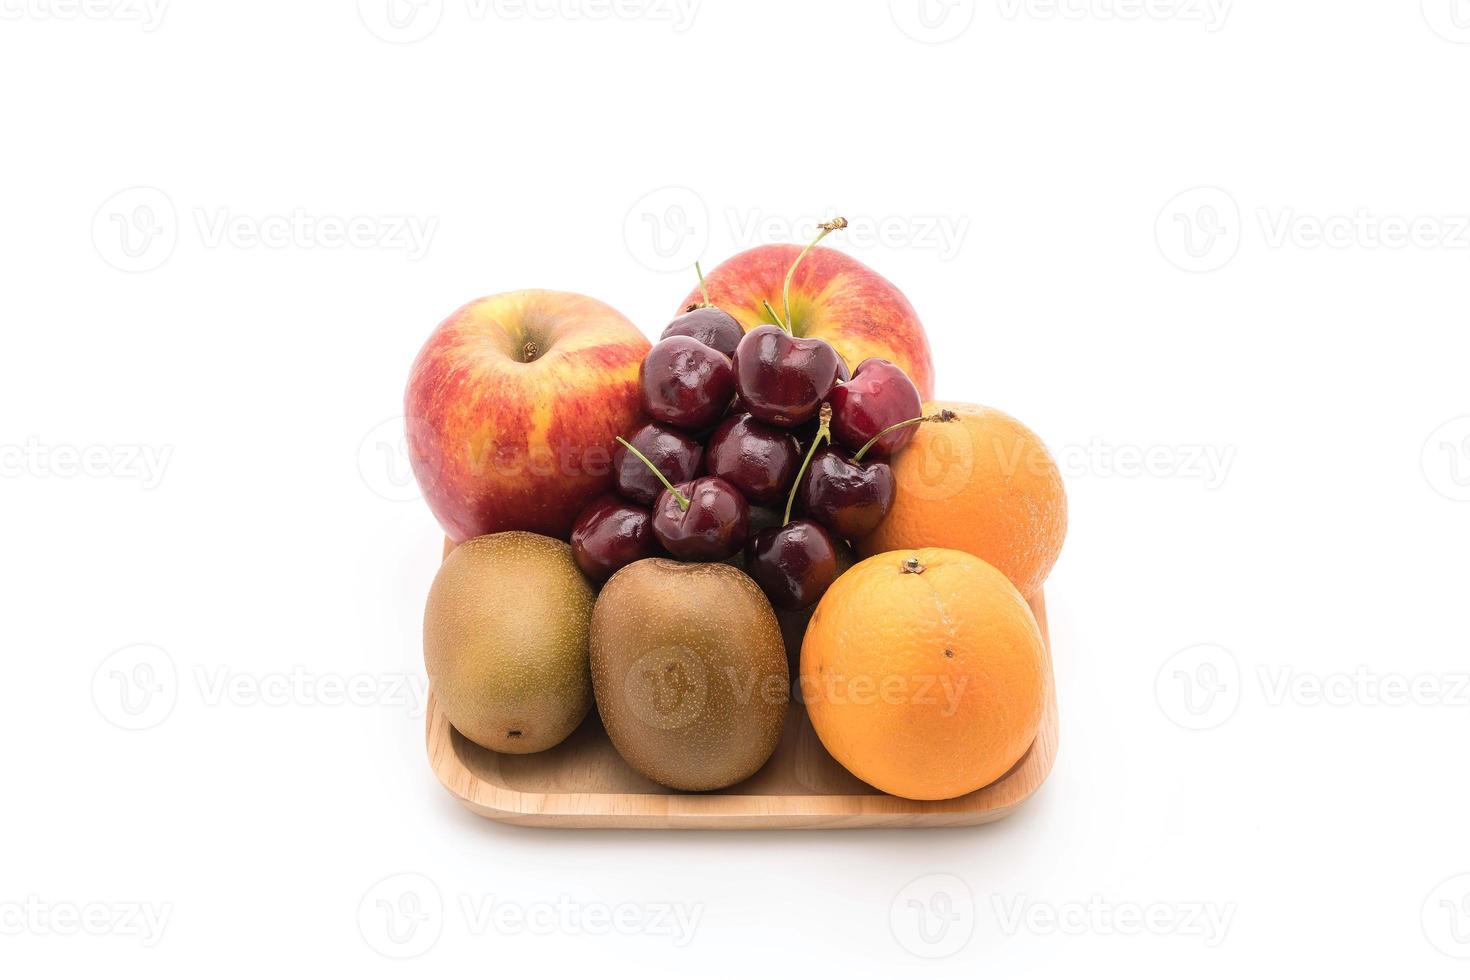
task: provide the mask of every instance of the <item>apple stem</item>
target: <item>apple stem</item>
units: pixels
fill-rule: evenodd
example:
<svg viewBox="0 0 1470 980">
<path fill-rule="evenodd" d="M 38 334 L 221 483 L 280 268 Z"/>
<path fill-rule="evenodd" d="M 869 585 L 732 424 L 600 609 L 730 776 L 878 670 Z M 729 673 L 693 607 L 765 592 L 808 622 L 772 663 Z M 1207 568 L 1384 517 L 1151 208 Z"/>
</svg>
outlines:
<svg viewBox="0 0 1470 980">
<path fill-rule="evenodd" d="M 672 495 L 683 511 L 687 511 L 690 506 L 690 499 L 679 491 L 645 455 L 623 437 L 619 436 L 615 439 L 646 465 L 658 478 L 663 485 Z"/>
<path fill-rule="evenodd" d="M 790 523 L 794 499 L 816 450 L 824 441 L 830 441 L 830 426 L 832 411 L 830 404 L 823 401 L 819 411 L 819 426 L 801 466 L 796 475 L 789 493 L 783 517 L 782 526 Z"/>
<path fill-rule="evenodd" d="M 790 310 L 789 293 L 791 283 L 797 267 L 809 252 L 824 238 L 833 231 L 839 230 L 847 226 L 847 220 L 841 216 L 818 225 L 819 233 L 799 254 L 790 267 L 784 279 L 782 292 L 785 317 L 784 328 L 789 333 L 794 333 Z"/>
<path fill-rule="evenodd" d="M 932 416 L 922 416 L 906 420 L 889 426 L 883 429 L 865 443 L 851 459 L 854 464 L 860 463 L 864 455 L 885 435 L 898 429 L 927 421 L 936 422 L 946 422 L 951 421 L 957 417 L 953 410 L 945 409 Z"/>
<path fill-rule="evenodd" d="M 694 267 L 698 278 L 699 286 L 702 295 L 704 307 L 711 307 L 711 303 L 709 294 L 699 261 L 695 260 Z"/>
</svg>

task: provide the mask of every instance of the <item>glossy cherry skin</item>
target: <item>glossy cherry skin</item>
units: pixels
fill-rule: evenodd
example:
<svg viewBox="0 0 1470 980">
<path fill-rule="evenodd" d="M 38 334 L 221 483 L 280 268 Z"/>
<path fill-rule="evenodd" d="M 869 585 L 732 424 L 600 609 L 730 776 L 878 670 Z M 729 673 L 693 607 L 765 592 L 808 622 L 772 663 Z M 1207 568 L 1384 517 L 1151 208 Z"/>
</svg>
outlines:
<svg viewBox="0 0 1470 980">
<path fill-rule="evenodd" d="M 653 346 L 640 366 L 639 384 L 642 406 L 651 418 L 690 430 L 704 429 L 719 420 L 729 405 L 734 392 L 733 372 L 730 359 L 719 351 L 690 337 L 676 336 L 662 340 Z"/>
<path fill-rule="evenodd" d="M 681 431 L 663 423 L 651 422 L 645 424 L 628 437 L 628 441 L 649 459 L 672 484 L 692 480 L 698 473 L 704 450 L 698 441 Z M 615 488 L 623 497 L 646 507 L 651 506 L 665 487 L 656 475 L 636 456 L 619 443 L 613 451 L 612 460 Z"/>
<path fill-rule="evenodd" d="M 760 422 L 747 414 L 726 418 L 709 437 L 705 450 L 706 471 L 731 483 L 745 496 L 748 502 L 767 504 L 784 501 L 801 460 L 799 445 L 790 431 Z"/>
<path fill-rule="evenodd" d="M 782 527 L 763 530 L 752 538 L 745 551 L 745 570 L 762 588 L 773 604 L 785 609 L 801 609 L 819 600 L 837 576 L 837 557 L 835 544 L 829 533 L 817 522 L 805 518 L 790 522 Z"/>
<path fill-rule="evenodd" d="M 743 496 L 729 483 L 717 477 L 706 476 L 675 486 L 689 499 L 690 505 L 686 511 L 667 489 L 658 497 L 653 509 L 652 526 L 654 534 L 666 550 L 676 558 L 689 561 L 721 561 L 739 552 L 746 540 L 748 527 L 748 505 Z"/>
<path fill-rule="evenodd" d="M 797 495 L 803 513 L 819 522 L 838 537 L 855 540 L 871 534 L 887 515 L 894 501 L 896 484 L 891 468 L 887 463 L 865 457 L 861 463 L 853 463 L 844 452 L 824 446 L 814 454 Z"/>
<path fill-rule="evenodd" d="M 779 327 L 768 324 L 749 331 L 739 343 L 733 359 L 735 386 L 745 410 L 762 422 L 788 428 L 800 425 L 815 416 L 837 380 L 842 359 L 831 345 L 819 339 L 793 337 Z"/>
<path fill-rule="evenodd" d="M 854 453 L 886 427 L 920 416 L 922 404 L 917 387 L 898 366 L 882 358 L 867 358 L 859 364 L 850 381 L 833 389 L 829 397 L 833 412 L 831 427 L 834 440 Z M 874 454 L 889 456 L 903 448 L 915 435 L 916 426 L 907 426 L 885 434 L 864 457 Z"/>
<path fill-rule="evenodd" d="M 604 581 L 623 566 L 658 553 L 658 543 L 652 531 L 651 516 L 648 510 L 608 493 L 593 500 L 579 515 L 570 533 L 570 542 L 578 567 L 593 581 Z"/>
<path fill-rule="evenodd" d="M 745 333 L 739 321 L 725 311 L 712 307 L 697 307 L 675 318 L 663 331 L 660 340 L 675 336 L 687 336 L 699 341 L 719 351 L 729 357 L 733 357 L 734 351 Z"/>
</svg>

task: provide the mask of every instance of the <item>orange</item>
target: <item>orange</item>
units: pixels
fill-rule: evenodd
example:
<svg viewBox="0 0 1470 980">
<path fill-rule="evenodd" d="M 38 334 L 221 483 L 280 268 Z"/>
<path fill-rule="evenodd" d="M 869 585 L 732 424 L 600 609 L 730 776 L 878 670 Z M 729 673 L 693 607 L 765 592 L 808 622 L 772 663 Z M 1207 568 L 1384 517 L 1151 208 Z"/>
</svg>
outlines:
<svg viewBox="0 0 1470 980">
<path fill-rule="evenodd" d="M 966 794 L 997 780 L 1023 756 L 1035 738 L 1042 714 L 1047 656 L 1040 629 L 1026 601 L 999 570 L 967 553 L 949 549 L 928 548 L 884 553 L 862 561 L 837 579 L 819 602 L 807 630 L 801 651 L 801 689 L 813 725 L 827 751 L 858 778 L 889 794 L 917 800 L 946 799 Z"/>
<path fill-rule="evenodd" d="M 1035 594 L 1052 569 L 1065 537 L 1067 518 L 1066 497 L 1059 470 L 1041 440 L 1019 421 L 997 410 L 967 403 L 936 401 L 922 406 L 927 417 L 949 410 L 957 417 L 949 421 L 926 421 L 916 426 L 915 438 L 891 460 L 896 486 L 894 505 L 882 524 L 857 546 L 863 557 L 902 548 L 940 547 L 964 550 L 985 560 L 1005 574 L 1025 597 Z"/>
</svg>

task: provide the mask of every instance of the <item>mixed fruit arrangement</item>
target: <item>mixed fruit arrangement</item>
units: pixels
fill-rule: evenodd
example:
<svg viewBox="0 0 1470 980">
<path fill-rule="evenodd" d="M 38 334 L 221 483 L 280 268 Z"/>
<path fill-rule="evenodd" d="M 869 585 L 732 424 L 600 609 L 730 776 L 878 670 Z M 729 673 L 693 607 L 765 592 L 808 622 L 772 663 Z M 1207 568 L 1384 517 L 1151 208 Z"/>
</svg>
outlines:
<svg viewBox="0 0 1470 980">
<path fill-rule="evenodd" d="M 704 274 L 653 346 L 615 310 L 587 297 L 533 289 L 487 297 L 464 306 L 438 327 L 413 364 L 406 400 L 410 456 L 416 476 L 449 541 L 425 611 L 425 658 L 439 703 L 460 734 L 492 751 L 543 752 L 569 736 L 595 708 L 614 746 L 635 771 L 675 790 L 712 790 L 734 785 L 759 770 L 779 744 L 790 700 L 802 701 L 827 752 L 854 774 L 884 792 L 915 799 L 944 799 L 972 792 L 999 778 L 1025 754 L 1040 724 L 1047 673 L 1044 640 L 1029 605 L 1058 556 L 1066 526 L 1066 499 L 1055 463 L 1038 438 L 1010 416 L 975 404 L 932 401 L 933 367 L 923 328 L 906 298 L 886 279 L 820 240 L 846 225 L 841 218 L 824 224 L 809 245 L 761 245 Z"/>
</svg>

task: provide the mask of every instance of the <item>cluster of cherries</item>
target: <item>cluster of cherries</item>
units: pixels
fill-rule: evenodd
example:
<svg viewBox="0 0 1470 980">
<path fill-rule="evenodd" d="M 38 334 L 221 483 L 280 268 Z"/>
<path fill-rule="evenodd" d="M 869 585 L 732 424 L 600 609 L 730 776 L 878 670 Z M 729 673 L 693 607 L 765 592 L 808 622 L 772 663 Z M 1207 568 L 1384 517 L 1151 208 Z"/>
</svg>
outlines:
<svg viewBox="0 0 1470 980">
<path fill-rule="evenodd" d="M 641 403 L 649 421 L 620 443 L 612 458 L 616 492 L 595 499 L 578 517 L 570 537 L 576 560 L 588 576 L 601 581 L 628 563 L 663 552 L 685 561 L 724 561 L 743 552 L 744 568 L 777 606 L 798 610 L 817 601 L 837 575 L 837 539 L 856 539 L 873 532 L 890 510 L 896 489 L 892 471 L 883 460 L 911 441 L 922 405 L 917 388 L 899 367 L 881 358 L 865 359 L 850 376 L 840 355 L 822 339 L 794 337 L 790 328 L 789 288 L 796 267 L 821 237 L 847 224 L 840 218 L 826 224 L 788 270 L 783 290 L 785 320 L 766 302 L 766 312 L 774 322 L 745 332 L 734 317 L 704 301 L 670 322 L 640 368 Z"/>
</svg>

